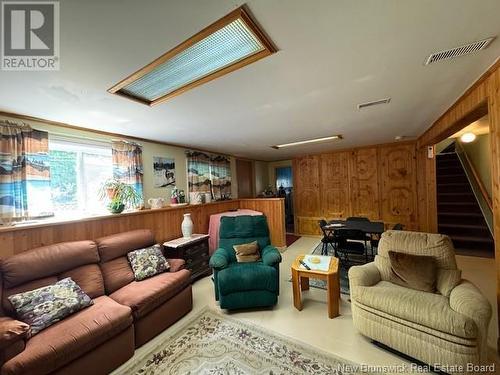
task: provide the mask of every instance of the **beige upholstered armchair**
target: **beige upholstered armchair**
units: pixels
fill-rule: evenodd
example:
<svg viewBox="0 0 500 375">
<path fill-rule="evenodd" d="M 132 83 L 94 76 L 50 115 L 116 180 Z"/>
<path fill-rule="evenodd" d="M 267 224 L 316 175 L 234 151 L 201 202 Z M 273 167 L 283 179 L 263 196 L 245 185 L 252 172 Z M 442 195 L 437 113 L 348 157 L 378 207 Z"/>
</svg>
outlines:
<svg viewBox="0 0 500 375">
<path fill-rule="evenodd" d="M 362 334 L 378 342 L 430 365 L 451 366 L 463 366 L 486 363 L 487 358 L 487 331 L 491 316 L 491 307 L 488 301 L 473 284 L 461 278 L 461 272 L 457 268 L 453 246 L 449 238 L 443 235 L 403 231 L 387 231 L 382 235 L 374 262 L 361 266 L 352 267 L 349 271 L 349 277 L 353 319 L 354 325 Z M 388 251 L 404 252 L 408 254 L 433 256 L 436 260 L 437 270 L 436 293 L 424 292 L 397 285 L 388 281 L 391 277 L 391 266 Z"/>
</svg>

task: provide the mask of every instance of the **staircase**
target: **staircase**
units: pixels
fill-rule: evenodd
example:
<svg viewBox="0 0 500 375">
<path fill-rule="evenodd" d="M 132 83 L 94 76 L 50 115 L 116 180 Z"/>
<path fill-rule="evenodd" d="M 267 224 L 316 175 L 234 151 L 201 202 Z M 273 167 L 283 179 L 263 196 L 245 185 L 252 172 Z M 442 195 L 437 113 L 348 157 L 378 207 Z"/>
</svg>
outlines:
<svg viewBox="0 0 500 375">
<path fill-rule="evenodd" d="M 494 257 L 494 241 L 489 230 L 461 163 L 452 144 L 436 157 L 438 231 L 443 234 L 450 236 L 458 253 L 465 255 L 486 256 Z"/>
</svg>

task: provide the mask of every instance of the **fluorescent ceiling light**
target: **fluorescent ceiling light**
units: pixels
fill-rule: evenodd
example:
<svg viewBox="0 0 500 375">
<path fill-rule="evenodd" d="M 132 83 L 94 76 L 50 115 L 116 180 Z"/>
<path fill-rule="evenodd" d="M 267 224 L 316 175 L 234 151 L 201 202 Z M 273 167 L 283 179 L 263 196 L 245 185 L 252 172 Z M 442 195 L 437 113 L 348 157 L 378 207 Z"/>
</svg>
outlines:
<svg viewBox="0 0 500 375">
<path fill-rule="evenodd" d="M 278 149 L 282 148 L 295 146 L 307 144 L 323 142 L 333 140 L 339 140 L 343 138 L 342 135 L 335 135 L 331 136 L 313 139 L 300 141 L 289 143 L 271 146 L 273 148 Z"/>
<path fill-rule="evenodd" d="M 466 133 L 464 133 L 460 138 L 461 141 L 465 143 L 469 143 L 474 141 L 476 139 L 476 135 L 474 133 L 468 132 Z"/>
<path fill-rule="evenodd" d="M 193 36 L 111 88 L 108 91 L 148 105 L 155 105 L 195 87 L 277 52 L 272 43 L 254 21 L 244 7 L 240 7 Z"/>
</svg>

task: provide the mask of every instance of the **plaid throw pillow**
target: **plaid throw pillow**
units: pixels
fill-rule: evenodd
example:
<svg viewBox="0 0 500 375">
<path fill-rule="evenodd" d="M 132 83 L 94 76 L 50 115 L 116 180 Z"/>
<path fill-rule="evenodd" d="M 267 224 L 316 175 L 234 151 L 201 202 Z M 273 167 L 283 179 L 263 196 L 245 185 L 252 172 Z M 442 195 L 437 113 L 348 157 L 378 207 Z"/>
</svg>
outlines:
<svg viewBox="0 0 500 375">
<path fill-rule="evenodd" d="M 127 256 L 132 268 L 136 282 L 147 278 L 166 271 L 170 267 L 168 262 L 161 251 L 161 246 L 157 244 L 151 247 L 146 248 L 133 251 L 128 253 Z"/>
</svg>

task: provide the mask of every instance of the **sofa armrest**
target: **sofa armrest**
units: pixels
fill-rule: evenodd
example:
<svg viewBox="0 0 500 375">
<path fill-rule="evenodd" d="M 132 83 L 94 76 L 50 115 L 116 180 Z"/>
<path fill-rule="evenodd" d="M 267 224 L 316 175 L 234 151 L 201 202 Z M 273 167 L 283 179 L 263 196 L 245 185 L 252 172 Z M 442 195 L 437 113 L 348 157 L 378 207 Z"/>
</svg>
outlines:
<svg viewBox="0 0 500 375">
<path fill-rule="evenodd" d="M 349 270 L 348 274 L 349 282 L 350 287 L 363 286 L 372 286 L 376 284 L 381 281 L 381 276 L 379 271 L 374 262 L 372 262 L 359 266 L 352 266 Z"/>
<path fill-rule="evenodd" d="M 282 258 L 280 253 L 279 252 L 276 247 L 268 245 L 269 246 L 264 247 L 261 252 L 261 257 L 264 264 L 269 266 L 273 266 L 281 262 Z"/>
<path fill-rule="evenodd" d="M 169 272 L 176 272 L 181 270 L 185 268 L 185 260 L 183 259 L 172 258 L 167 260 L 170 266 Z"/>
<path fill-rule="evenodd" d="M 219 248 L 214 252 L 210 258 L 209 265 L 212 268 L 216 270 L 221 270 L 225 268 L 229 265 L 230 261 L 225 249 L 223 248 Z"/>
<path fill-rule="evenodd" d="M 462 280 L 462 282 L 452 289 L 449 299 L 451 309 L 468 317 L 474 320 L 480 329 L 487 329 L 489 323 L 492 315 L 492 308 L 490 303 L 475 285 L 466 280 Z"/>
<path fill-rule="evenodd" d="M 30 327 L 29 325 L 9 317 L 0 317 L 0 364 L 2 364 L 23 351 L 25 347 L 25 340 L 27 337 Z"/>
</svg>

